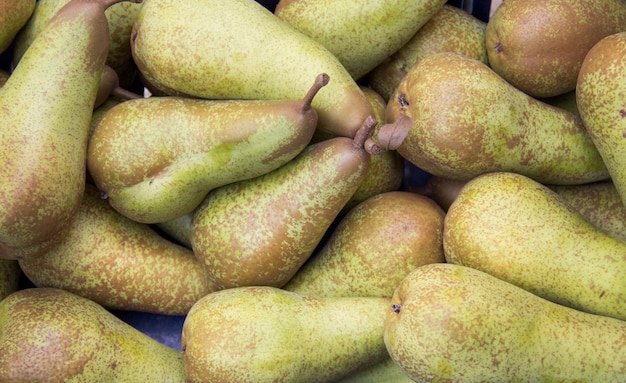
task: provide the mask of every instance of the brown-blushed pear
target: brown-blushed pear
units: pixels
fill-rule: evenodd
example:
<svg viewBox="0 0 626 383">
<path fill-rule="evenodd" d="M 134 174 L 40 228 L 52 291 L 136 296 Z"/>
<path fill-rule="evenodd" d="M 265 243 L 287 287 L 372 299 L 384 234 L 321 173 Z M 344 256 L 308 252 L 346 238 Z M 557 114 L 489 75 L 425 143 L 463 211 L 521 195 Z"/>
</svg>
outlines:
<svg viewBox="0 0 626 383">
<path fill-rule="evenodd" d="M 624 95 L 626 91 L 626 36 L 626 32 L 620 32 L 606 37 L 593 46 L 585 57 L 577 81 L 576 100 L 579 111 L 585 126 L 602 157 L 609 171 L 612 180 L 624 203 L 626 203 L 626 145 L 623 140 L 626 135 L 626 105 L 624 105 Z"/>
<path fill-rule="evenodd" d="M 183 359 L 180 352 L 161 343 L 123 321 L 97 303 L 61 289 L 35 287 L 18 290 L 0 302 L 0 381 L 5 382 L 144 382 L 179 383 L 185 380 Z"/>
<path fill-rule="evenodd" d="M 209 292 L 217 290 L 209 281 L 201 264 L 190 250 L 164 238 L 147 225 L 130 220 L 113 209 L 92 185 L 87 185 L 80 209 L 63 239 L 43 255 L 22 260 L 19 264 L 24 273 L 35 286 L 60 288 L 94 301 L 108 309 L 137 311 L 170 315 L 185 315 L 194 303 Z"/>
<path fill-rule="evenodd" d="M 394 293 L 385 324 L 385 344 L 393 360 L 415 381 L 434 382 L 602 382 L 621 381 L 626 373 L 626 322 L 613 318 L 585 313 L 541 298 L 521 288 L 479 270 L 449 263 L 425 265 L 416 269 L 405 278 Z"/>
<path fill-rule="evenodd" d="M 283 287 L 309 258 L 341 211 L 366 176 L 372 158 L 363 146 L 377 122 L 372 118 L 368 118 L 354 139 L 346 137 L 336 137 L 307 146 L 298 156 L 279 168 L 262 176 L 222 186 L 210 192 L 200 206 L 193 212 L 191 244 L 194 254 L 203 262 L 209 278 L 220 288 L 257 285 Z"/>
<path fill-rule="evenodd" d="M 447 262 L 476 268 L 554 302 L 587 312 L 626 320 L 626 274 L 622 271 L 626 265 L 626 242 L 608 234 L 587 220 L 557 193 L 548 187 L 520 174 L 505 172 L 493 172 L 476 177 L 466 183 L 446 213 L 444 224 L 443 246 Z"/>
<path fill-rule="evenodd" d="M 449 207 L 456 198 L 461 188 L 466 184 L 466 180 L 453 179 L 435 176 L 430 176 L 424 184 L 410 186 L 407 190 L 413 192 L 423 195 L 433 200 L 445 211 L 447 211 Z"/>
<path fill-rule="evenodd" d="M 446 178 L 466 180 L 487 172 L 498 171 L 511 171 L 526 175 L 542 183 L 557 184 L 577 184 L 609 179 L 609 174 L 603 160 L 578 116 L 566 110 L 539 101 L 514 87 L 479 60 L 453 52 L 440 52 L 426 57 L 413 66 L 397 88 L 387 107 L 387 123 L 378 130 L 378 141 L 381 146 L 396 149 L 407 160 L 430 174 Z"/>
<path fill-rule="evenodd" d="M 584 58 L 593 45 L 606 36 L 626 30 L 626 3 L 622 0 L 546 0 L 538 1 L 516 0 L 506 0 L 498 7 L 488 21 L 486 31 L 486 44 L 490 67 L 515 87 L 532 96 L 539 98 L 555 96 L 575 90 L 578 74 Z"/>
<path fill-rule="evenodd" d="M 181 344 L 187 382 L 192 383 L 271 383 L 331 382 L 363 368 L 381 361 L 388 357 L 383 338 L 385 318 L 390 299 L 369 297 L 341 297 L 327 298 L 311 297 L 268 286 L 248 286 L 227 289 L 208 294 L 192 307 L 183 324 Z"/>
<path fill-rule="evenodd" d="M 105 193 L 110 204 L 123 215 L 141 223 L 157 223 L 169 221 L 190 213 L 199 205 L 210 190 L 226 184 L 256 177 L 276 169 L 296 156 L 308 145 L 316 129 L 318 118 L 317 112 L 310 103 L 330 79 L 326 74 L 318 74 L 310 79 L 308 91 L 302 94 L 300 100 L 210 100 L 171 96 L 142 98 L 129 100 L 113 107 L 104 115 L 91 135 L 87 155 L 88 170 L 99 189 Z"/>
<path fill-rule="evenodd" d="M 459 7 L 445 3 L 417 32 L 408 42 L 382 62 L 364 78 L 371 87 L 381 94 L 384 99 L 388 101 L 401 80 L 414 64 L 430 54 L 447 51 L 467 55 L 488 64 L 487 51 L 485 44 L 485 35 L 486 23 Z"/>
<path fill-rule="evenodd" d="M 0 208 L 0 258 L 22 258 L 40 253 L 55 240 L 77 213 L 84 191 L 85 179 L 85 161 L 89 129 L 100 77 L 105 63 L 109 45 L 109 30 L 104 11 L 110 6 L 124 0 L 72 0 L 61 8 L 38 35 L 26 51 L 4 86 L 0 88 L 0 118 L 3 122 L 0 138 L 2 145 L 0 156 L 0 198 L 3 202 Z"/>
<path fill-rule="evenodd" d="M 276 5 L 274 13 L 278 18 L 285 21 L 299 31 L 323 45 L 337 58 L 355 80 L 358 80 L 407 43 L 415 34 L 447 2 L 443 0 L 380 0 L 364 2 L 337 0 L 280 0 Z"/>
<path fill-rule="evenodd" d="M 396 287 L 405 276 L 415 268 L 427 263 L 445 262 L 443 247 L 443 234 L 444 212 L 433 200 L 418 194 L 405 191 L 392 191 L 373 196 L 354 207 L 345 215 L 334 229 L 325 243 L 298 271 L 283 288 L 297 293 L 314 296 L 366 296 L 391 297 Z"/>
<path fill-rule="evenodd" d="M 0 53 L 4 52 L 13 42 L 16 36 L 19 32 L 29 20 L 36 6 L 36 0 L 2 0 L 0 3 Z"/>
<path fill-rule="evenodd" d="M 183 95 L 211 99 L 299 99 L 310 86 L 310 80 L 320 73 L 328 73 L 331 81 L 312 102 L 319 115 L 318 127 L 340 136 L 353 137 L 365 120 L 373 114 L 371 106 L 354 80 L 335 56 L 319 43 L 295 29 L 256 1 L 244 0 L 187 0 L 183 2 L 176 0 L 151 0 L 145 2 L 136 20 L 131 41 L 132 54 L 143 79 L 152 87 L 171 95 Z"/>
</svg>

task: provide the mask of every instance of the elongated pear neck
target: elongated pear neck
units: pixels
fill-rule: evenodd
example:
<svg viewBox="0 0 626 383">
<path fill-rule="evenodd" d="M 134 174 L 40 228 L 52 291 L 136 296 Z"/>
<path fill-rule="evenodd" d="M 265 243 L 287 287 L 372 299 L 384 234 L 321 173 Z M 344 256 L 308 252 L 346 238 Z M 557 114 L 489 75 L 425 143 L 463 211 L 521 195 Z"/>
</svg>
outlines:
<svg viewBox="0 0 626 383">
<path fill-rule="evenodd" d="M 304 114 L 310 110 L 312 102 L 314 98 L 317 94 L 321 88 L 328 84 L 330 78 L 328 74 L 322 73 L 317 76 L 313 85 L 309 90 L 305 96 L 302 101 L 301 113 Z"/>
</svg>

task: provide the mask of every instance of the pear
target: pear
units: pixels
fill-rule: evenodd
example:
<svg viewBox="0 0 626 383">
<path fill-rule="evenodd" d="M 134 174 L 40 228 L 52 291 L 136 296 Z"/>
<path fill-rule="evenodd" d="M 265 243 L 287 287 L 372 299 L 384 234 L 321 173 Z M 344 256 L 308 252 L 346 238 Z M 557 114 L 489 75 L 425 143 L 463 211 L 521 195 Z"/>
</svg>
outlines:
<svg viewBox="0 0 626 383">
<path fill-rule="evenodd" d="M 373 118 L 368 118 L 355 138 L 337 137 L 308 146 L 298 156 L 279 168 L 262 176 L 223 186 L 212 191 L 195 211 L 192 222 L 192 248 L 194 253 L 203 263 L 209 277 L 220 288 L 256 285 L 283 287 L 312 254 L 333 222 L 366 176 L 371 160 L 363 145 L 376 123 Z"/>
<path fill-rule="evenodd" d="M 108 25 L 104 13 L 107 7 L 122 0 L 73 0 L 60 9 L 32 43 L 0 91 L 0 117 L 4 124 L 0 137 L 4 149 L 0 153 L 0 179 L 9 180 L 0 184 L 0 194 L 3 204 L 0 208 L 0 258 L 23 258 L 40 253 L 52 244 L 62 229 L 67 226 L 78 210 L 84 190 L 85 178 L 85 159 L 90 121 L 99 81 L 106 58 L 109 40 Z"/>
<path fill-rule="evenodd" d="M 273 12 L 278 18 L 285 21 L 299 31 L 323 45 L 338 59 L 354 79 L 358 80 L 407 43 L 415 34 L 446 2 L 445 0 L 397 1 L 382 0 L 363 2 L 336 0 L 279 0 Z"/>
<path fill-rule="evenodd" d="M 626 277 L 622 270 L 626 265 L 626 242 L 611 236 L 588 221 L 553 190 L 525 176 L 516 173 L 494 172 L 479 176 L 467 182 L 446 213 L 444 225 L 443 244 L 447 262 L 476 268 L 523 288 L 537 295 L 563 305 L 587 312 L 626 320 Z"/>
<path fill-rule="evenodd" d="M 485 32 L 489 63 L 492 69 L 515 87 L 532 96 L 538 98 L 555 96 L 575 90 L 579 70 L 588 51 L 603 37 L 626 30 L 626 3 L 622 0 L 546 0 L 542 1 L 508 0 L 500 5 L 489 20 Z"/>
<path fill-rule="evenodd" d="M 192 226 L 193 213 L 187 214 L 172 220 L 155 224 L 152 226 L 164 236 L 192 250 L 191 238 L 192 236 L 193 224 Z"/>
<path fill-rule="evenodd" d="M 518 90 L 483 63 L 470 57 L 451 52 L 441 52 L 424 58 L 414 66 L 399 85 L 387 107 L 387 124 L 379 129 L 378 141 L 381 146 L 396 149 L 406 159 L 419 168 L 433 175 L 447 178 L 467 180 L 484 173 L 494 171 L 511 171 L 526 175 L 542 183 L 555 184 L 579 184 L 609 179 L 608 170 L 580 118 L 568 111 L 539 101 Z"/>
<path fill-rule="evenodd" d="M 142 76 L 151 86 L 171 95 L 183 95 L 211 99 L 296 99 L 306 92 L 310 79 L 320 73 L 327 73 L 332 80 L 313 101 L 313 106 L 319 113 L 318 127 L 340 136 L 353 137 L 364 121 L 373 113 L 371 106 L 354 80 L 335 56 L 319 43 L 290 26 L 256 1 L 244 0 L 189 0 L 182 2 L 175 0 L 151 0 L 145 2 L 136 20 L 131 41 L 132 54 Z"/>
<path fill-rule="evenodd" d="M 486 23 L 461 8 L 446 3 L 421 27 L 409 41 L 373 69 L 365 78 L 370 87 L 377 91 L 388 102 L 394 91 L 411 67 L 423 58 L 433 53 L 446 52 L 454 52 L 466 55 L 482 62 L 488 64 L 487 50 L 485 44 L 485 35 Z"/>
<path fill-rule="evenodd" d="M 416 269 L 405 278 L 394 293 L 385 324 L 385 343 L 391 357 L 414 381 L 425 382 L 621 382 L 626 373 L 626 322 L 613 318 L 585 313 L 541 298 L 521 288 L 476 269 L 452 264 L 443 263 L 425 265 Z"/>
<path fill-rule="evenodd" d="M 453 179 L 435 176 L 431 176 L 424 184 L 411 186 L 408 191 L 423 195 L 433 200 L 446 212 L 457 197 L 461 189 L 467 182 L 466 180 Z"/>
<path fill-rule="evenodd" d="M 92 300 L 109 309 L 137 311 L 169 315 L 184 315 L 198 299 L 216 289 L 209 281 L 201 264 L 190 250 L 165 239 L 147 225 L 130 220 L 112 209 L 93 186 L 87 185 L 81 208 L 62 241 L 40 256 L 21 260 L 20 266 L 24 273 L 35 286 L 60 288 Z"/>
<path fill-rule="evenodd" d="M 317 253 L 312 256 L 283 288 L 300 294 L 316 296 L 364 296 L 391 297 L 398 284 L 413 269 L 424 264 L 439 262 L 445 262 L 442 242 L 443 234 L 444 212 L 434 201 L 421 195 L 404 191 L 394 191 L 379 194 L 364 201 L 353 208 L 341 220 L 328 239 Z"/>
<path fill-rule="evenodd" d="M 216 383 L 263 382 L 331 382 L 369 365 L 382 361 L 388 356 L 383 340 L 384 321 L 390 298 L 354 297 L 324 298 L 310 297 L 268 286 L 247 286 L 223 290 L 209 294 L 195 304 L 185 319 L 183 326 L 181 344 L 187 382 L 193 383 L 206 382 Z"/>
<path fill-rule="evenodd" d="M 96 109 L 106 102 L 111 97 L 117 97 L 126 100 L 141 98 L 144 97 L 126 89 L 121 86 L 119 76 L 113 68 L 107 65 L 105 65 L 102 72 L 99 84 L 98 91 L 94 105 L 94 109 Z"/>
<path fill-rule="evenodd" d="M 32 14 L 36 6 L 36 0 L 0 0 L 0 53 L 5 52 L 13 42 L 18 33 L 28 21 Z"/>
<path fill-rule="evenodd" d="M 199 205 L 210 190 L 226 184 L 259 176 L 279 167 L 293 158 L 308 145 L 317 126 L 317 111 L 310 106 L 318 91 L 330 81 L 327 75 L 319 74 L 302 100 L 207 100 L 182 97 L 154 97 L 129 100 L 111 108 L 101 120 L 90 138 L 87 156 L 88 169 L 95 183 L 106 195 L 112 206 L 125 216 L 142 223 L 156 223 L 169 221 L 190 213 Z"/>
<path fill-rule="evenodd" d="M 576 92 L 577 91 L 573 90 L 568 92 L 555 96 L 544 98 L 539 98 L 540 101 L 547 103 L 568 111 L 580 117 L 580 113 L 578 109 L 576 97 Z"/>
<path fill-rule="evenodd" d="M 411 383 L 416 382 L 408 376 L 390 356 L 384 360 L 373 365 L 364 368 L 347 376 L 344 378 L 336 381 L 336 383 Z"/>
<path fill-rule="evenodd" d="M 610 235 L 626 241 L 626 208 L 614 184 L 611 180 L 578 185 L 546 185 L 551 189 L 558 193 L 564 200 L 590 222 Z"/>
<path fill-rule="evenodd" d="M 626 129 L 626 108 L 623 103 L 626 86 L 623 80 L 626 75 L 626 66 L 624 62 L 626 55 L 626 32 L 621 32 L 606 37 L 593 46 L 584 59 L 577 82 L 576 95 L 577 105 L 582 119 L 586 128 L 599 151 L 609 171 L 612 180 L 624 203 L 626 203 L 626 173 L 623 168 L 626 163 L 626 147 L 623 143 Z"/>
<path fill-rule="evenodd" d="M 13 293 L 0 302 L 0 381 L 7 382 L 166 382 L 178 383 L 184 381 L 184 366 L 181 353 L 153 339 L 118 318 L 93 301 L 60 289 L 48 288 L 26 288 Z"/>
<path fill-rule="evenodd" d="M 10 72 L 0 69 L 0 87 L 2 87 L 6 82 L 10 76 Z"/>
<path fill-rule="evenodd" d="M 17 260 L 0 259 L 0 301 L 10 294 L 18 290 L 21 273 L 21 269 Z"/>
</svg>

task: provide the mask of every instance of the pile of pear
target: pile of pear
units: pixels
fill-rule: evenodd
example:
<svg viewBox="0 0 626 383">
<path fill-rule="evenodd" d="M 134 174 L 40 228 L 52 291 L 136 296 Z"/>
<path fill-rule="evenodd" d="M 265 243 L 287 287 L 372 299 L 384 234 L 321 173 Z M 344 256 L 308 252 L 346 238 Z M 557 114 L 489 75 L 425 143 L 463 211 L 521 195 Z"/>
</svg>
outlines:
<svg viewBox="0 0 626 383">
<path fill-rule="evenodd" d="M 626 2 L 619 0 L 505 0 L 485 21 L 442 0 L 376 0 L 368 2 L 280 0 L 271 8 L 253 0 L 0 0 L 0 54 L 8 59 L 0 71 L 0 382 L 469 382 L 538 381 L 614 382 L 626 377 Z M 179 349 L 162 344 L 113 314 L 115 310 L 184 317 Z M 414 171 L 425 176 L 424 182 L 411 182 Z"/>
</svg>

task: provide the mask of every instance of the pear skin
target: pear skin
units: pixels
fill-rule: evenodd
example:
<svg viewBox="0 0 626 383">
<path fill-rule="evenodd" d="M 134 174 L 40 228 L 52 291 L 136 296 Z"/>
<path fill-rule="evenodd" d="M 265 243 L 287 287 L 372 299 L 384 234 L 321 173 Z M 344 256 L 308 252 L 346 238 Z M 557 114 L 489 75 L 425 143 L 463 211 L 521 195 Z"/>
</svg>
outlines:
<svg viewBox="0 0 626 383">
<path fill-rule="evenodd" d="M 17 259 L 35 255 L 45 250 L 73 218 L 79 207 L 85 184 L 85 160 L 89 127 L 99 81 L 105 62 L 109 44 L 108 24 L 104 14 L 106 8 L 122 0 L 74 0 L 60 9 L 32 43 L 0 91 L 1 118 L 4 124 L 0 137 L 4 150 L 0 152 L 0 178 L 9 181 L 0 184 L 0 199 L 4 201 L 0 211 L 0 257 Z"/>
<path fill-rule="evenodd" d="M 327 73 L 332 80 L 312 102 L 319 115 L 318 127 L 340 136 L 353 137 L 367 117 L 373 114 L 371 106 L 354 80 L 335 56 L 319 43 L 290 26 L 256 1 L 242 0 L 189 0 L 182 3 L 176 0 L 152 0 L 145 3 L 137 17 L 131 41 L 132 54 L 143 77 L 152 86 L 170 95 L 184 95 L 209 99 L 299 99 L 310 86 L 309 80 L 319 73 Z"/>
<path fill-rule="evenodd" d="M 192 248 L 196 257 L 202 261 L 209 277 L 220 288 L 257 285 L 280 287 L 287 283 L 311 255 L 343 208 L 366 176 L 371 160 L 370 155 L 362 146 L 377 122 L 369 118 L 355 138 L 337 137 L 308 146 L 298 156 L 276 170 L 259 177 L 223 186 L 212 191 L 195 211 L 192 223 Z"/>
<path fill-rule="evenodd" d="M 336 383 L 411 383 L 416 382 L 408 376 L 399 366 L 394 360 L 389 357 L 383 361 L 364 368 L 354 373 L 349 375 L 342 379 L 336 381 Z"/>
<path fill-rule="evenodd" d="M 626 108 L 623 101 L 626 88 L 623 79 L 626 74 L 626 66 L 624 62 L 626 55 L 626 32 L 621 32 L 606 37 L 593 46 L 585 57 L 577 80 L 576 99 L 578 108 L 585 126 L 602 157 L 609 171 L 611 178 L 621 197 L 622 201 L 626 203 L 626 173 L 624 169 L 626 162 L 626 147 L 624 140 L 626 129 Z"/>
<path fill-rule="evenodd" d="M 391 297 L 396 287 L 405 276 L 415 268 L 428 263 L 445 262 L 442 242 L 443 234 L 444 212 L 434 201 L 421 195 L 404 191 L 393 191 L 373 196 L 354 207 L 341 220 L 321 249 L 309 259 L 283 288 L 301 294 L 315 296 L 362 296 Z"/>
<path fill-rule="evenodd" d="M 378 142 L 384 147 L 394 148 L 406 159 L 419 168 L 433 175 L 454 179 L 468 180 L 480 174 L 495 171 L 510 171 L 526 175 L 540 182 L 550 184 L 579 184 L 609 179 L 609 174 L 604 162 L 579 117 L 566 110 L 538 101 L 512 86 L 482 62 L 450 51 L 430 55 L 418 62 L 403 79 L 387 106 L 387 123 L 378 131 Z"/>
<path fill-rule="evenodd" d="M 277 3 L 274 13 L 278 18 L 285 21 L 299 31 L 323 45 L 338 59 L 354 79 L 358 80 L 388 57 L 404 46 L 427 21 L 431 19 L 444 4 L 446 0 L 435 0 L 413 1 L 408 0 L 394 1 L 377 1 L 361 2 L 333 0 L 282 0 Z"/>
<path fill-rule="evenodd" d="M 494 172 L 471 179 L 463 188 L 445 215 L 443 245 L 447 262 L 475 268 L 481 270 L 551 301 L 586 312 L 626 320 L 626 277 L 622 270 L 626 265 L 626 242 L 611 236 L 591 223 L 572 207 L 558 194 L 546 186 L 520 174 L 501 172 Z"/>
<path fill-rule="evenodd" d="M 19 288 L 19 282 L 21 274 L 22 273 L 19 264 L 17 260 L 12 260 L 0 259 L 0 301 L 10 294 L 18 290 Z"/>
<path fill-rule="evenodd" d="M 95 302 L 63 290 L 50 288 L 26 288 L 15 292 L 0 302 L 0 381 L 7 382 L 162 382 L 179 383 L 185 381 L 184 366 L 181 353 L 153 339 L 118 318 Z"/>
<path fill-rule="evenodd" d="M 383 360 L 388 356 L 383 340 L 383 329 L 390 298 L 354 297 L 326 298 L 310 297 L 267 286 L 249 286 L 223 290 L 209 294 L 196 303 L 187 316 L 183 324 L 181 346 L 183 353 L 187 382 L 200 383 L 278 382 L 289 383 L 334 381 L 360 369 Z"/>
<path fill-rule="evenodd" d="M 173 220 L 155 224 L 154 227 L 165 236 L 186 247 L 192 249 L 191 239 L 192 235 L 193 225 L 192 226 L 193 213 L 189 213 Z"/>
<path fill-rule="evenodd" d="M 394 293 L 385 324 L 385 344 L 393 360 L 415 381 L 430 382 L 620 382 L 626 374 L 626 322 L 612 318 L 590 314 L 545 300 L 523 289 L 476 269 L 447 263 L 420 266 L 406 277 Z"/>
<path fill-rule="evenodd" d="M 4 52 L 12 43 L 18 33 L 28 21 L 34 11 L 36 4 L 36 0 L 2 0 L 0 3 L 0 53 Z"/>
<path fill-rule="evenodd" d="M 138 311 L 170 315 L 185 315 L 194 303 L 209 292 L 217 290 L 209 281 L 201 264 L 190 250 L 163 238 L 149 226 L 130 220 L 112 209 L 93 186 L 87 185 L 81 208 L 63 240 L 44 254 L 20 261 L 21 269 L 35 286 L 60 288 L 92 300 L 109 309 Z"/>
<path fill-rule="evenodd" d="M 431 176 L 423 185 L 410 186 L 409 191 L 423 195 L 433 200 L 446 212 L 452 203 L 457 197 L 461 189 L 467 182 L 466 180 L 462 180 L 452 179 L 435 176 Z"/>
<path fill-rule="evenodd" d="M 394 91 L 411 67 L 423 58 L 431 54 L 441 52 L 454 52 L 474 58 L 488 64 L 487 50 L 485 44 L 485 35 L 486 23 L 460 8 L 446 3 L 421 27 L 409 41 L 370 72 L 365 78 L 370 87 L 377 91 L 388 102 Z"/>
<path fill-rule="evenodd" d="M 540 1 L 508 0 L 503 2 L 489 19 L 485 33 L 489 64 L 492 69 L 512 85 L 533 97 L 540 98 L 551 97 L 575 90 L 578 74 L 586 54 L 603 37 L 626 30 L 626 3 L 621 0 L 546 0 Z"/>
</svg>

